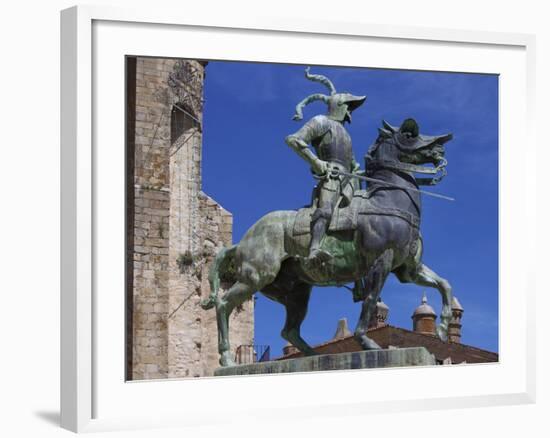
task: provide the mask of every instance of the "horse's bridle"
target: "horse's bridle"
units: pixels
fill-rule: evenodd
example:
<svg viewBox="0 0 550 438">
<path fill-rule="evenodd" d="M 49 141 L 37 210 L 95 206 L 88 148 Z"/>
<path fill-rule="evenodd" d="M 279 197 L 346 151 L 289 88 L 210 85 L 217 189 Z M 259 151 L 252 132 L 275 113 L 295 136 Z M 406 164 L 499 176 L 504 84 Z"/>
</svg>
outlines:
<svg viewBox="0 0 550 438">
<path fill-rule="evenodd" d="M 436 185 L 447 175 L 446 166 L 448 163 L 445 158 L 441 157 L 437 166 L 433 168 L 429 168 L 419 165 L 390 160 L 377 159 L 375 160 L 369 160 L 366 167 L 368 174 L 375 170 L 384 169 L 393 170 L 402 172 L 435 175 L 430 178 L 415 178 L 418 185 Z"/>
<path fill-rule="evenodd" d="M 418 185 L 437 185 L 447 174 L 446 167 L 448 163 L 444 157 L 439 155 L 434 155 L 438 164 L 432 168 L 394 160 L 376 159 L 372 158 L 374 154 L 384 142 L 384 141 L 376 143 L 370 148 L 366 158 L 365 168 L 367 173 L 379 169 L 385 169 L 410 173 L 416 173 L 434 175 L 430 178 L 415 178 Z M 384 140 L 396 147 L 403 153 L 408 153 L 415 152 L 409 150 L 410 146 L 403 143 L 394 135 Z"/>
</svg>

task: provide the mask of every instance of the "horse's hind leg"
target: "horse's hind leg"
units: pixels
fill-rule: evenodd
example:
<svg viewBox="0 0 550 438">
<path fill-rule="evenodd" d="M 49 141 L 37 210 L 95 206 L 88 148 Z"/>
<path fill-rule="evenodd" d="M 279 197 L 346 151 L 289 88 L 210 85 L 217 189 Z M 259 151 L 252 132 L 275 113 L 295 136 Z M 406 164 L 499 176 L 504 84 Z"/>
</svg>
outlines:
<svg viewBox="0 0 550 438">
<path fill-rule="evenodd" d="M 392 266 L 393 258 L 393 249 L 387 249 L 376 259 L 365 280 L 368 290 L 368 292 L 363 302 L 361 313 L 355 332 L 355 337 L 364 350 L 381 349 L 378 344 L 367 336 L 368 325 L 372 315 L 376 308 L 377 301 Z"/>
<path fill-rule="evenodd" d="M 448 337 L 448 326 L 452 317 L 451 302 L 452 304 L 452 289 L 448 281 L 437 274 L 424 264 L 421 264 L 415 275 L 404 278 L 400 275 L 396 273 L 400 281 L 407 282 L 412 282 L 418 285 L 435 288 L 440 292 L 442 299 L 442 310 L 440 318 L 440 323 L 437 329 L 437 334 L 440 339 L 446 342 Z"/>
<path fill-rule="evenodd" d="M 447 342 L 448 334 L 448 326 L 452 318 L 452 312 L 451 308 L 452 300 L 452 289 L 448 281 L 437 274 L 424 264 L 422 264 L 419 271 L 415 284 L 433 287 L 440 292 L 442 299 L 442 310 L 440 318 L 440 323 L 437 329 L 437 334 L 440 339 Z"/>
<path fill-rule="evenodd" d="M 282 337 L 307 356 L 316 354 L 315 352 L 300 335 L 300 328 L 306 314 L 311 291 L 311 285 L 301 283 L 286 295 L 280 302 L 284 304 L 286 309 L 286 320 L 285 325 L 281 333 Z"/>
<path fill-rule="evenodd" d="M 218 332 L 218 348 L 220 356 L 220 366 L 227 366 L 236 365 L 232 357 L 231 357 L 229 337 L 229 318 L 234 308 L 242 303 L 253 295 L 254 289 L 250 286 L 242 282 L 236 282 L 224 295 L 219 298 L 216 305 L 216 309 Z"/>
</svg>

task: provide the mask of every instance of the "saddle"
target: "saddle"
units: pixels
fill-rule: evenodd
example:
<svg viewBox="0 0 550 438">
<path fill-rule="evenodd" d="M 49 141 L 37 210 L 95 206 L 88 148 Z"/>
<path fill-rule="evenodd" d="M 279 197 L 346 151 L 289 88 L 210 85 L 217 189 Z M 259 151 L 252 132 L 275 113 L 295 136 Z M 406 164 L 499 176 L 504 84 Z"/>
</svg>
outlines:
<svg viewBox="0 0 550 438">
<path fill-rule="evenodd" d="M 357 190 L 353 195 L 352 201 L 348 206 L 341 208 L 336 208 L 333 213 L 329 227 L 327 232 L 349 231 L 353 231 L 357 229 L 357 225 L 360 215 L 378 215 L 399 217 L 407 222 L 415 228 L 419 228 L 419 219 L 406 211 L 394 208 L 376 206 L 370 199 L 371 193 L 367 190 Z M 306 207 L 299 209 L 295 218 L 293 229 L 293 236 L 300 236 L 310 234 L 310 225 L 312 215 L 317 207 Z"/>
</svg>

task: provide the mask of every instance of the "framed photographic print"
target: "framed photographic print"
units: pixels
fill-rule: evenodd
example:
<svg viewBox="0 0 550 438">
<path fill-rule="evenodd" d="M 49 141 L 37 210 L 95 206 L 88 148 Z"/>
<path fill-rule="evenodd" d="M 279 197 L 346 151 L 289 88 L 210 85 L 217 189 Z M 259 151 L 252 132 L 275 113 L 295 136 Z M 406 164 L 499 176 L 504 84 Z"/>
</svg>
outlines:
<svg viewBox="0 0 550 438">
<path fill-rule="evenodd" d="M 513 154 L 514 143 L 533 151 L 531 128 L 533 41 L 530 36 L 486 33 L 269 20 L 220 22 L 201 15 L 180 17 L 80 6 L 62 13 L 62 426 L 75 431 L 202 424 L 213 417 L 221 424 L 238 416 L 270 415 L 274 411 L 295 417 L 364 409 L 409 409 L 420 399 L 425 408 L 525 403 L 533 398 L 532 344 L 533 316 L 529 308 L 528 255 L 531 242 L 513 233 L 514 228 L 535 222 L 529 211 L 535 179 L 524 155 Z M 229 407 L 223 394 L 232 394 Z"/>
</svg>

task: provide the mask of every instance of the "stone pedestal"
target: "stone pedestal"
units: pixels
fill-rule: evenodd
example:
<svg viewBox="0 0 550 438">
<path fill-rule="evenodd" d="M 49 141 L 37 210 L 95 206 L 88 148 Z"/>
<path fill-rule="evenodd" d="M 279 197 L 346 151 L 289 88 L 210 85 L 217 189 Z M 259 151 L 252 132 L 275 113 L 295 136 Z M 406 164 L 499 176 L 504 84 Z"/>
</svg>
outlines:
<svg viewBox="0 0 550 438">
<path fill-rule="evenodd" d="M 424 347 L 365 351 L 333 354 L 328 354 L 275 361 L 263 362 L 219 368 L 214 371 L 215 376 L 267 374 L 318 371 L 341 370 L 373 368 L 403 367 L 412 366 L 427 366 L 436 364 L 435 357 Z"/>
</svg>

